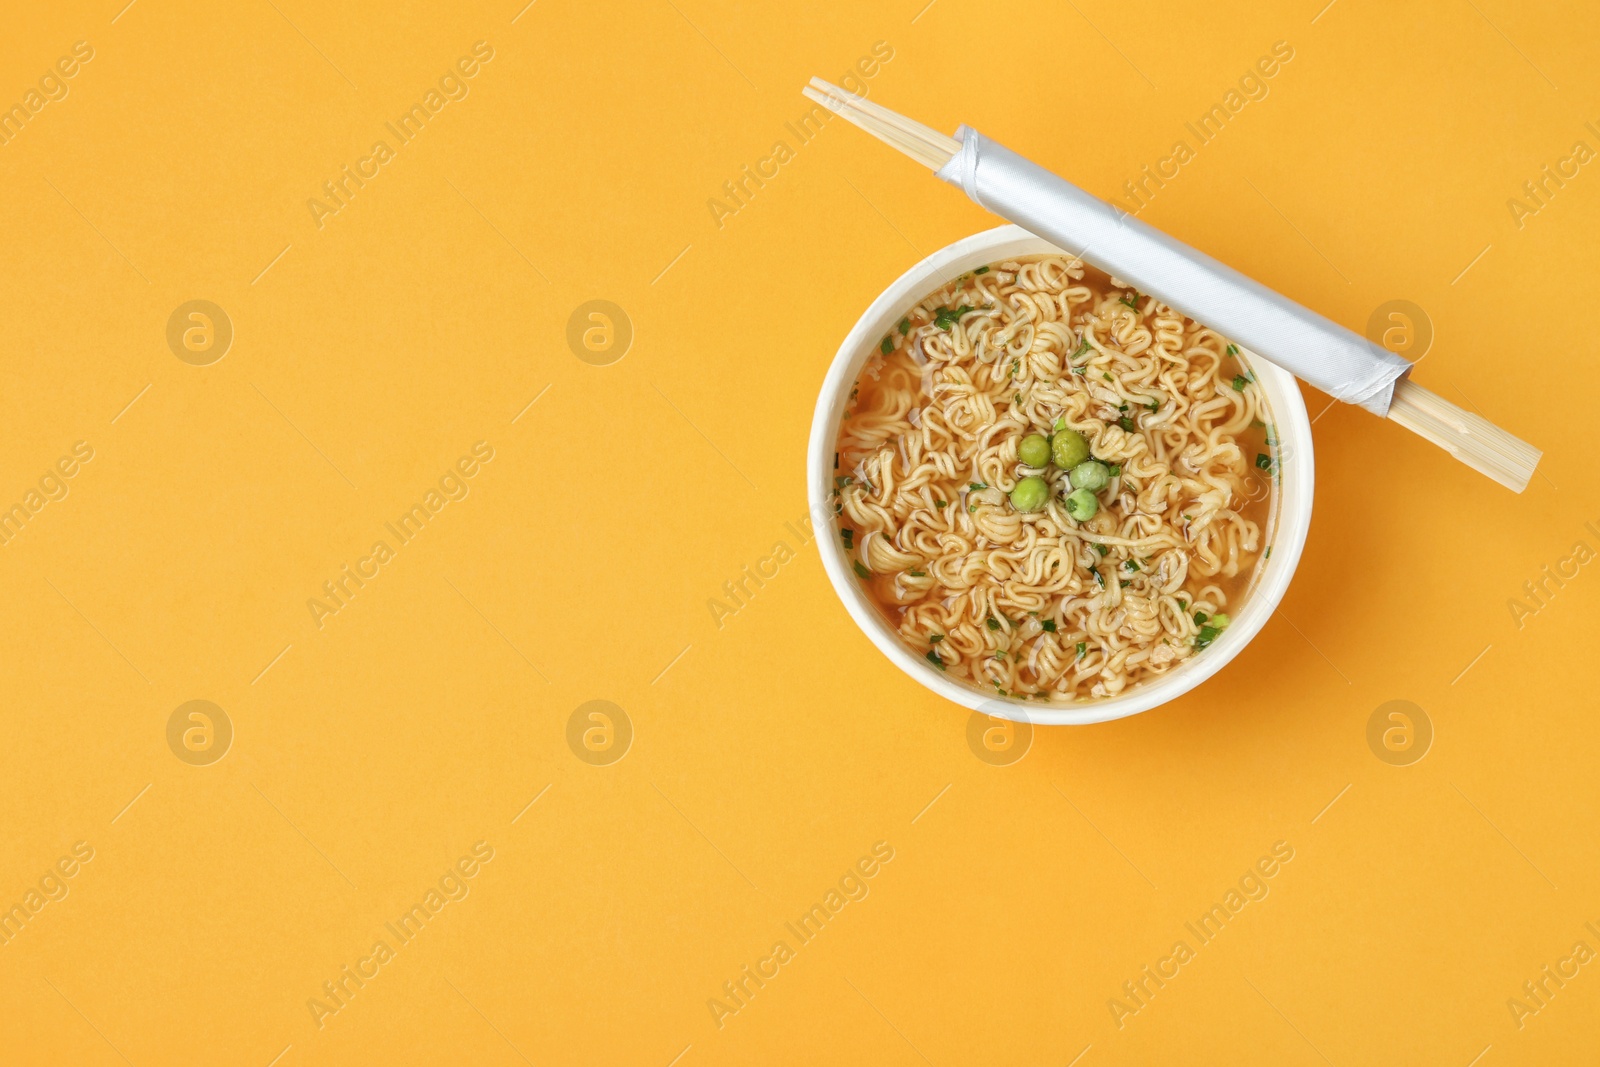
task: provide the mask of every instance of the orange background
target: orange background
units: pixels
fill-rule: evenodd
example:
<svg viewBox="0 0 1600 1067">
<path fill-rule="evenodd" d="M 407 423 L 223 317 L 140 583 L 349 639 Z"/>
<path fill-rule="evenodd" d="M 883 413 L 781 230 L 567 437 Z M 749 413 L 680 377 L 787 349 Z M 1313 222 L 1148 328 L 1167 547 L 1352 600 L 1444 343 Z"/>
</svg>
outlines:
<svg viewBox="0 0 1600 1067">
<path fill-rule="evenodd" d="M 1586 166 L 1519 219 L 1506 203 L 1600 121 L 1596 15 L 1579 3 L 1119 5 L 911 0 L 792 9 L 719 0 L 349 5 L 110 0 L 19 8 L 0 34 L 0 105 L 21 101 L 79 40 L 94 53 L 1 149 L 0 507 L 65 487 L 0 548 L 6 743 L 0 749 L 0 906 L 31 916 L 0 948 L 0 1059 L 25 1064 L 732 1063 L 1555 1063 L 1588 1054 L 1600 1020 L 1600 967 L 1590 962 L 1520 1025 L 1506 1002 L 1600 927 L 1594 567 L 1586 562 L 1520 621 L 1507 604 L 1582 541 L 1600 549 L 1593 315 L 1600 264 L 1600 179 Z M 1320 471 L 1314 532 L 1280 615 L 1220 676 L 1173 705 L 1104 727 L 1038 730 L 1022 759 L 996 767 L 968 745 L 969 716 L 901 676 L 850 623 L 793 524 L 804 515 L 803 454 L 816 392 L 837 343 L 872 297 L 919 257 L 996 221 L 911 163 L 836 120 L 803 146 L 791 134 L 807 76 L 836 79 L 883 41 L 894 53 L 868 80 L 873 98 L 947 130 L 963 120 L 1107 197 L 1155 162 L 1279 40 L 1295 55 L 1140 215 L 1355 329 L 1390 299 L 1423 308 L 1435 338 L 1416 379 L 1547 450 L 1529 492 L 1517 498 L 1395 427 L 1310 393 Z M 196 298 L 221 307 L 235 334 L 223 359 L 193 366 L 167 345 L 168 317 Z M 1396 767 L 1368 748 L 1368 719 L 1392 699 L 1415 703 L 1434 733 L 1423 759 Z M 1294 853 L 1208 945 L 1185 930 L 1280 841 Z M 225 756 L 206 765 L 167 736 L 175 708 L 210 700 L 234 731 Z M 623 309 L 632 345 L 580 360 L 566 332 L 575 308 L 598 298 Z M 481 40 L 494 52 L 403 148 L 386 130 Z M 403 546 L 386 531 L 482 441 L 493 452 L 419 534 Z M 809 944 L 786 931 L 881 842 L 892 852 Z M 719 627 L 707 604 L 781 540 L 798 555 Z M 382 140 L 396 151 L 321 227 L 307 203 Z M 1183 939 L 1195 955 L 1131 1016 L 1107 1005 Z M 794 955 L 733 1015 L 707 1006 L 782 939 Z M 793 155 L 731 216 L 707 205 L 783 139 Z M 331 616 L 306 607 L 348 565 L 379 570 Z M 307 1007 L 346 966 L 378 969 L 335 1013 Z M 386 927 L 420 901 L 427 924 L 404 944 Z M 81 440 L 94 456 L 59 483 L 46 475 Z"/>
</svg>

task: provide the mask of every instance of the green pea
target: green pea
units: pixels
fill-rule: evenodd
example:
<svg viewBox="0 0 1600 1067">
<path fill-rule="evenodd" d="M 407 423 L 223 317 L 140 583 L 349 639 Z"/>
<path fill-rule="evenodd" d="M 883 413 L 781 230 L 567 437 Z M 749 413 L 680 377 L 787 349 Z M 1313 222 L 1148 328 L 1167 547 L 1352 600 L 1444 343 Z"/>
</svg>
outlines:
<svg viewBox="0 0 1600 1067">
<path fill-rule="evenodd" d="M 1072 468 L 1069 476 L 1071 484 L 1075 489 L 1098 490 L 1107 485 L 1110 479 L 1109 467 L 1099 461 L 1087 460 Z"/>
<path fill-rule="evenodd" d="M 1065 498 L 1065 508 L 1070 517 L 1080 522 L 1088 521 L 1097 513 L 1099 506 L 1097 498 L 1091 490 L 1084 488 L 1079 488 Z"/>
<path fill-rule="evenodd" d="M 1040 434 L 1030 434 L 1022 439 L 1018 447 L 1018 458 L 1025 465 L 1036 468 L 1043 468 L 1050 462 L 1052 453 L 1050 442 L 1046 437 Z"/>
<path fill-rule="evenodd" d="M 1049 497 L 1050 492 L 1048 483 L 1040 476 L 1029 476 L 1020 480 L 1010 494 L 1009 498 L 1014 508 L 1021 512 L 1034 512 L 1043 508 Z"/>
<path fill-rule="evenodd" d="M 1052 458 L 1056 466 L 1064 470 L 1070 470 L 1089 458 L 1090 452 L 1089 446 L 1083 435 L 1069 428 L 1056 432 L 1051 439 Z"/>
</svg>

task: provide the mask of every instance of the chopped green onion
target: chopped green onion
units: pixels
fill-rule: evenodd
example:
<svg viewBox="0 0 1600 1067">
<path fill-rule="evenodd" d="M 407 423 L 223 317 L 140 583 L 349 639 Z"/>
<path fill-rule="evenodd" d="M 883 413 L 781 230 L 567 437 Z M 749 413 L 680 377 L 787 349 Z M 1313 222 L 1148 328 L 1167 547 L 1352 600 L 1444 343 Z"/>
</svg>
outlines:
<svg viewBox="0 0 1600 1067">
<path fill-rule="evenodd" d="M 893 351 L 894 347 L 891 336 L 885 336 L 882 341 L 880 347 L 882 354 L 887 355 Z"/>
<path fill-rule="evenodd" d="M 1112 477 L 1116 477 L 1120 476 L 1122 469 L 1121 464 L 1112 464 L 1109 469 Z"/>
<path fill-rule="evenodd" d="M 947 505 L 948 502 L 943 500 L 935 500 L 935 504 L 936 508 L 940 509 L 944 509 Z"/>
<path fill-rule="evenodd" d="M 980 275 L 986 273 L 991 269 L 987 266 L 983 266 L 975 269 L 973 272 L 974 275 Z"/>
<path fill-rule="evenodd" d="M 853 550 L 853 539 L 854 533 L 853 529 L 843 527 L 840 531 L 844 546 L 848 550 Z"/>
<path fill-rule="evenodd" d="M 1130 558 L 1124 562 L 1125 569 L 1136 572 L 1141 570 L 1140 565 L 1138 561 Z"/>
<path fill-rule="evenodd" d="M 1076 359 L 1080 356 L 1090 351 L 1092 347 L 1086 339 L 1081 341 L 1080 345 L 1071 355 L 1070 359 Z"/>
<path fill-rule="evenodd" d="M 1057 632 L 1057 623 L 1053 620 L 1044 620 L 1041 624 L 1042 629 L 1046 632 Z"/>
<path fill-rule="evenodd" d="M 858 561 L 852 561 L 853 568 L 858 577 L 864 580 L 871 578 L 871 572 Z"/>
<path fill-rule="evenodd" d="M 1117 419 L 1117 424 L 1126 432 L 1135 432 L 1136 427 L 1132 419 L 1126 416 Z"/>
<path fill-rule="evenodd" d="M 1108 554 L 1109 550 L 1107 545 L 1097 543 L 1092 546 L 1099 554 L 1103 558 Z"/>
<path fill-rule="evenodd" d="M 935 325 L 942 330 L 949 331 L 953 325 L 957 324 L 962 316 L 978 309 L 965 305 L 955 308 L 940 308 L 935 315 Z"/>
<path fill-rule="evenodd" d="M 1187 611 L 1187 602 L 1182 598 L 1177 598 L 1177 602 L 1181 611 Z"/>
<path fill-rule="evenodd" d="M 899 327 L 900 332 L 904 335 L 910 333 L 910 324 L 909 319 L 903 319 Z"/>
<path fill-rule="evenodd" d="M 929 644 L 936 644 L 944 640 L 944 634 L 931 634 L 929 638 Z"/>
<path fill-rule="evenodd" d="M 1139 303 L 1142 298 L 1137 292 L 1133 292 L 1131 300 L 1127 297 L 1119 298 L 1119 303 L 1136 311 L 1138 311 Z"/>
<path fill-rule="evenodd" d="M 986 489 L 989 487 L 987 483 L 979 482 L 969 483 L 969 489 L 976 490 L 981 490 Z"/>
<path fill-rule="evenodd" d="M 1250 382 L 1242 375 L 1236 375 L 1232 381 L 1233 388 L 1241 393 Z"/>
<path fill-rule="evenodd" d="M 1205 613 L 1196 611 L 1193 616 L 1194 622 L 1198 625 L 1206 623 L 1208 618 Z"/>
<path fill-rule="evenodd" d="M 1153 399 L 1145 406 L 1153 413 L 1159 412 L 1160 403 Z"/>
<path fill-rule="evenodd" d="M 1239 354 L 1239 350 L 1236 345 L 1230 343 L 1227 345 L 1226 350 L 1227 355 L 1232 356 L 1236 356 Z"/>
<path fill-rule="evenodd" d="M 1205 649 L 1212 643 L 1221 632 L 1220 629 L 1210 626 L 1203 626 L 1195 639 L 1194 645 L 1197 650 Z"/>
<path fill-rule="evenodd" d="M 1271 456 L 1265 453 L 1256 455 L 1255 466 L 1260 469 L 1267 470 L 1271 470 L 1273 466 L 1273 461 Z"/>
<path fill-rule="evenodd" d="M 938 655 L 936 651 L 930 649 L 926 654 L 925 658 L 941 671 L 945 671 L 946 667 L 943 661 Z"/>
<path fill-rule="evenodd" d="M 1066 422 L 1064 416 L 1058 416 L 1053 425 L 1053 432 L 1059 432 L 1066 429 Z"/>
<path fill-rule="evenodd" d="M 841 489 L 851 484 L 853 480 L 853 476 L 836 476 L 835 478 L 836 486 Z"/>
<path fill-rule="evenodd" d="M 1087 647 L 1086 642 L 1078 642 L 1076 646 L 1077 654 L 1077 659 L 1081 660 L 1086 655 Z"/>
<path fill-rule="evenodd" d="M 997 631 L 1001 629 L 1001 625 L 999 621 L 993 617 L 989 617 L 986 621 L 986 626 L 992 631 Z"/>
<path fill-rule="evenodd" d="M 907 572 L 909 576 L 916 577 L 926 577 L 925 571 L 911 570 Z"/>
</svg>

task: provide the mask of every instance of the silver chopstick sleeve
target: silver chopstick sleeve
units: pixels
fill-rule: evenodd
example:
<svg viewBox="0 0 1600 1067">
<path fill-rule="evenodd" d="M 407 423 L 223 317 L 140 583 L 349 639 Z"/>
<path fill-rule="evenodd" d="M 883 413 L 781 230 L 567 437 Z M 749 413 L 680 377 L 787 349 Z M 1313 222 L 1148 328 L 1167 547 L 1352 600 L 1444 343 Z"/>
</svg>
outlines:
<svg viewBox="0 0 1600 1067">
<path fill-rule="evenodd" d="M 1209 327 L 1337 399 L 1385 416 L 1391 403 L 1395 381 L 1410 369 L 1410 362 L 1108 204 L 966 126 L 961 127 L 962 150 L 938 171 L 938 177 L 961 188 L 982 207 L 1056 244 Z"/>
</svg>

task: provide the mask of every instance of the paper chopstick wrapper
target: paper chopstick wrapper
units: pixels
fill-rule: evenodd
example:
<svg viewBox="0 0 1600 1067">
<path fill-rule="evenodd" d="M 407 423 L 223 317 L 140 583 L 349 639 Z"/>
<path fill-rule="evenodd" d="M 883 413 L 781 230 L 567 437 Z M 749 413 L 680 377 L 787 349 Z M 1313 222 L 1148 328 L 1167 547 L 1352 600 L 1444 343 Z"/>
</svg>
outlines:
<svg viewBox="0 0 1600 1067">
<path fill-rule="evenodd" d="M 1410 362 L 1144 223 L 964 125 L 957 134 L 963 145 L 936 176 L 963 189 L 978 205 L 1033 232 L 1212 329 L 1253 353 L 1271 353 L 1270 361 L 1333 397 L 1385 417 L 1392 401 L 1395 382 L 1410 370 Z"/>
</svg>

